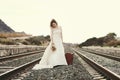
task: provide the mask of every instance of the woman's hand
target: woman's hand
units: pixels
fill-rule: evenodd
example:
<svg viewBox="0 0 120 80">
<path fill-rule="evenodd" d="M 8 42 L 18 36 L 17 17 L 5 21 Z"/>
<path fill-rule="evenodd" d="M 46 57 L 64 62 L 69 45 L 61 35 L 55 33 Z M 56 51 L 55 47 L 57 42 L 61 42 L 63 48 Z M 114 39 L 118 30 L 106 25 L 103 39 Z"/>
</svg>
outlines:
<svg viewBox="0 0 120 80">
<path fill-rule="evenodd" d="M 53 42 L 51 48 L 53 52 L 54 50 L 55 52 L 56 48 L 54 44 Z"/>
</svg>

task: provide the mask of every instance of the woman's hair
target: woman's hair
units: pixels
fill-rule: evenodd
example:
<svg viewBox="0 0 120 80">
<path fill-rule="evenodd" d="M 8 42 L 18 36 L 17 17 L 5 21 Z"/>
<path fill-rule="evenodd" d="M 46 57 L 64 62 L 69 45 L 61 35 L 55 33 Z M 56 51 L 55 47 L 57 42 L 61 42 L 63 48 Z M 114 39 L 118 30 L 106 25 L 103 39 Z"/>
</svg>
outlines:
<svg viewBox="0 0 120 80">
<path fill-rule="evenodd" d="M 54 19 L 52 19 L 50 23 L 50 26 L 52 26 L 52 23 L 56 23 L 57 24 L 56 20 Z"/>
</svg>

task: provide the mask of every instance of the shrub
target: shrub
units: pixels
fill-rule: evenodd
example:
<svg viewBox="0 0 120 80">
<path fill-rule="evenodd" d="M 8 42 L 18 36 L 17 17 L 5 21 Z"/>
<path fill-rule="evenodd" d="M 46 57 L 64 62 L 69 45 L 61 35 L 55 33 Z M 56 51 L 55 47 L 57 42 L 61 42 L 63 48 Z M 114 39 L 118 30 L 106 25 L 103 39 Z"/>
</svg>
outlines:
<svg viewBox="0 0 120 80">
<path fill-rule="evenodd" d="M 26 45 L 30 45 L 30 43 L 29 42 L 25 40 L 25 41 L 22 42 L 22 44 Z"/>
<path fill-rule="evenodd" d="M 0 37 L 0 43 L 2 44 L 11 45 L 15 45 L 16 43 L 14 40 L 2 38 L 2 40 Z"/>
</svg>

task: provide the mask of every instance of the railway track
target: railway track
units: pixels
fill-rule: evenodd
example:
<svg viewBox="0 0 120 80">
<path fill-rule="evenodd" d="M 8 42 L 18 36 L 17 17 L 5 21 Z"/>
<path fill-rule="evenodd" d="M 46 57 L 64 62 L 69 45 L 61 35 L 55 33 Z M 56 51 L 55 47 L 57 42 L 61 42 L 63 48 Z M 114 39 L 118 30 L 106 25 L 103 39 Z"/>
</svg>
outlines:
<svg viewBox="0 0 120 80">
<path fill-rule="evenodd" d="M 9 70 L 1 74 L 0 75 L 0 80 L 12 80 L 10 79 L 14 80 L 14 78 L 17 74 L 22 72 L 26 70 L 28 68 L 33 66 L 39 62 L 41 58 L 39 58 L 37 59 L 22 65 Z"/>
<path fill-rule="evenodd" d="M 39 51 L 28 52 L 20 54 L 13 55 L 9 56 L 3 57 L 0 58 L 0 62 L 11 60 L 18 58 L 19 58 L 30 55 L 37 54 L 45 51 L 43 50 Z"/>
<path fill-rule="evenodd" d="M 102 54 L 99 52 L 86 49 L 81 49 L 81 50 L 94 54 L 98 55 L 111 59 L 115 60 L 120 62 L 120 57 L 113 56 L 104 54 Z"/>
<path fill-rule="evenodd" d="M 78 55 L 78 59 L 81 61 L 83 65 L 86 69 L 86 71 L 87 69 L 89 73 L 93 76 L 93 80 L 120 80 L 120 76 L 108 69 L 102 66 L 91 59 L 86 56 L 82 54 L 80 54 L 82 53 L 74 49 L 72 49 L 74 52 L 77 57 Z"/>
<path fill-rule="evenodd" d="M 21 59 L 21 58 L 30 56 L 34 55 L 38 55 L 43 52 L 44 52 L 44 50 L 40 50 L 38 51 L 29 52 L 27 53 L 28 52 L 25 53 L 13 55 L 9 56 L 3 57 L 0 58 L 0 80 L 11 80 L 12 77 L 12 80 L 15 80 L 13 78 L 19 74 L 22 74 L 20 73 L 25 72 L 25 70 L 29 69 L 30 71 L 30 67 L 31 69 L 33 65 L 34 67 L 34 64 L 38 63 L 40 60 L 40 58 L 34 59 L 32 62 L 32 58 L 30 62 L 30 60 L 28 61 L 25 62 L 27 63 L 23 62 L 25 63 L 18 66 L 17 65 L 13 67 L 12 65 L 12 67 L 9 65 L 7 65 L 7 66 L 2 63 L 10 62 L 14 63 L 12 61 Z"/>
<path fill-rule="evenodd" d="M 104 67 L 103 67 L 97 63 L 85 56 L 86 55 L 80 54 L 82 53 L 74 49 L 71 50 L 73 50 L 75 54 L 78 58 L 84 65 L 83 65 L 86 69 L 87 67 L 88 72 L 93 76 L 93 80 L 120 80 L 120 76 L 111 71 Z M 4 67 L 3 72 L 4 70 L 4 69 L 8 71 L 6 71 L 0 74 L 0 80 L 12 80 L 10 79 L 15 80 L 15 78 L 14 77 L 19 74 L 22 74 L 22 72 L 26 72 L 30 70 L 30 68 L 31 70 L 33 66 L 39 62 L 41 58 L 38 58 L 38 59 L 28 62 L 27 63 L 17 67 Z M 11 59 L 6 59 L 9 60 Z M 1 66 L 0 69 L 2 68 Z M 18 79 L 17 77 L 16 79 Z"/>
</svg>

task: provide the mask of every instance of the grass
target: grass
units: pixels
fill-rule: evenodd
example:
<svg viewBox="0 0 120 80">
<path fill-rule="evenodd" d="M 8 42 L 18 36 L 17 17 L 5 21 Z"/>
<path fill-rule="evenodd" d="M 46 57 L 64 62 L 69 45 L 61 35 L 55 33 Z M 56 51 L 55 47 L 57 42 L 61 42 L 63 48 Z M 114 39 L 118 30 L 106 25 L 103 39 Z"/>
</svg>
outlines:
<svg viewBox="0 0 120 80">
<path fill-rule="evenodd" d="M 20 37 L 29 36 L 31 36 L 24 33 L 14 32 L 16 33 L 0 33 L 0 38 L 4 38 L 13 37 Z"/>
</svg>

